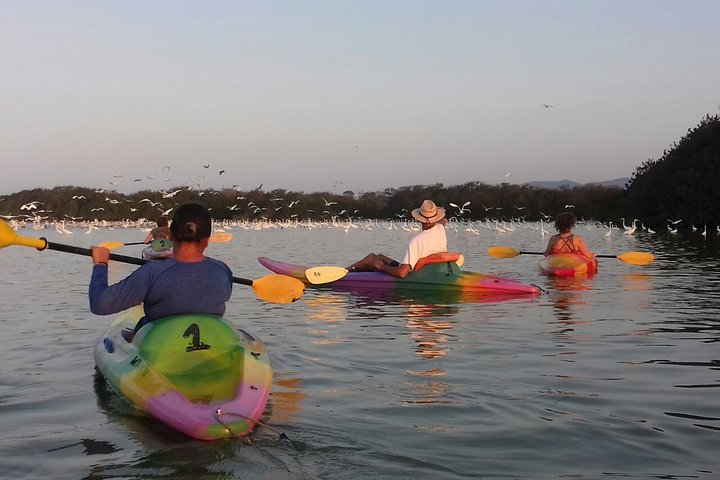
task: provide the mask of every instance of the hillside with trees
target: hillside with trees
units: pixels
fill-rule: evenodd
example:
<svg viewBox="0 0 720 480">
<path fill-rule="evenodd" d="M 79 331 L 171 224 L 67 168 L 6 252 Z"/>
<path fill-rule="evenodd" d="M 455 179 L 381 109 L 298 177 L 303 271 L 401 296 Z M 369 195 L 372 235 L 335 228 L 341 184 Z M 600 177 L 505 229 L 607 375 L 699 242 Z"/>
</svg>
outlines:
<svg viewBox="0 0 720 480">
<path fill-rule="evenodd" d="M 636 218 L 652 228 L 663 228 L 671 221 L 682 220 L 678 226 L 717 225 L 720 220 L 720 116 L 706 117 L 660 158 L 647 160 L 633 173 L 627 188 L 595 184 L 557 188 L 545 188 L 529 185 L 508 184 L 490 185 L 477 180 L 449 187 L 442 184 L 407 186 L 357 194 L 351 191 L 338 194 L 327 192 L 293 192 L 280 189 L 243 191 L 234 189 L 202 190 L 181 185 L 165 191 L 144 190 L 129 195 L 110 190 L 68 186 L 28 190 L 0 197 L 0 216 L 18 221 L 110 221 L 147 219 L 153 221 L 162 214 L 169 215 L 177 205 L 190 202 L 202 203 L 212 210 L 215 219 L 245 221 L 265 220 L 269 221 L 373 219 L 411 220 L 410 211 L 428 198 L 447 208 L 447 217 L 459 220 L 502 220 L 519 219 L 528 221 L 549 220 L 564 210 L 573 210 L 580 219 L 619 223 L 620 218 Z"/>
<path fill-rule="evenodd" d="M 633 174 L 623 200 L 623 209 L 626 217 L 643 219 L 646 225 L 650 225 L 663 227 L 670 221 L 682 220 L 680 226 L 703 225 L 716 226 L 720 220 L 720 115 L 707 115 L 696 127 L 689 130 L 670 150 L 666 150 L 661 158 L 644 162 Z"/>
</svg>

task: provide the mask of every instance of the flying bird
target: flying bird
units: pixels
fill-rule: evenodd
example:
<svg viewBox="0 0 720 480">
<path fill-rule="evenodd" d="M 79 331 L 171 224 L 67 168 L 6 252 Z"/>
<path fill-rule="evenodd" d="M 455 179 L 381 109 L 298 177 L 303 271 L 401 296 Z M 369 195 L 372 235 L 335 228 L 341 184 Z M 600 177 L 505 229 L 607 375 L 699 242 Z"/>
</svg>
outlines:
<svg viewBox="0 0 720 480">
<path fill-rule="evenodd" d="M 545 109 L 553 108 L 555 107 L 554 105 L 546 104 L 541 104 L 541 106 L 545 107 Z"/>
<path fill-rule="evenodd" d="M 466 201 L 461 207 L 451 202 L 450 201 L 449 205 L 458 209 L 458 214 L 462 215 L 465 212 L 472 212 L 467 208 L 466 207 L 471 203 L 470 201 Z"/>
</svg>

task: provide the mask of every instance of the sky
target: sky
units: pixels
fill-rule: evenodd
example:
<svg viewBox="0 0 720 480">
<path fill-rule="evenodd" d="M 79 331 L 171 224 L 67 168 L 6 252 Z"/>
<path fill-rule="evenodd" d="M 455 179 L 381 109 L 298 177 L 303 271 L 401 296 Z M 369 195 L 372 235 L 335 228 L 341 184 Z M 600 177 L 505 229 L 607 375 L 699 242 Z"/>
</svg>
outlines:
<svg viewBox="0 0 720 480">
<path fill-rule="evenodd" d="M 221 188 L 362 193 L 414 185 L 453 185 L 477 181 L 493 184 L 567 179 L 583 183 L 629 177 L 645 160 L 658 158 L 707 115 L 720 113 L 720 2 L 715 0 L 671 1 L 496 0 L 214 1 L 74 1 L 2 0 L 0 19 L 0 194 L 65 185 L 103 188 L 127 193 L 176 187 Z"/>
</svg>

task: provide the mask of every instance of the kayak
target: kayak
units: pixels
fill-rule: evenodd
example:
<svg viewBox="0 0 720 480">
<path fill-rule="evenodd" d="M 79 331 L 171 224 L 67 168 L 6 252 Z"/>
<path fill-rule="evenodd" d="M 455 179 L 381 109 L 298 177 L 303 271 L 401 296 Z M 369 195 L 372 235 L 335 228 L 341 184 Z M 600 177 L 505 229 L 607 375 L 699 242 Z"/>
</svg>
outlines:
<svg viewBox="0 0 720 480">
<path fill-rule="evenodd" d="M 438 261 L 423 259 L 423 266 L 402 279 L 380 272 L 349 272 L 342 278 L 326 285 L 331 287 L 348 288 L 358 287 L 391 290 L 402 289 L 425 290 L 454 290 L 479 293 L 518 294 L 537 294 L 541 291 L 539 287 L 495 275 L 462 271 L 453 258 L 457 258 L 458 254 L 453 257 L 441 256 L 442 260 Z M 258 260 L 263 266 L 276 273 L 295 277 L 307 283 L 306 272 L 308 267 L 275 260 L 265 257 L 259 257 Z"/>
<path fill-rule="evenodd" d="M 579 254 L 569 253 L 559 253 L 550 255 L 540 260 L 539 265 L 540 271 L 546 275 L 551 276 L 564 277 L 582 274 L 591 274 L 597 272 L 597 262 L 587 258 Z"/>
<path fill-rule="evenodd" d="M 173 256 L 173 246 L 172 241 L 165 239 L 157 239 L 152 241 L 149 245 L 142 250 L 142 258 L 150 260 L 165 259 Z"/>
<path fill-rule="evenodd" d="M 126 339 L 144 313 L 141 306 L 123 312 L 113 323 L 108 332 L 100 337 L 95 346 L 94 355 L 97 367 L 110 385 L 130 404 L 175 429 L 195 439 L 212 440 L 242 436 L 250 433 L 263 413 L 268 399 L 272 380 L 272 370 L 267 352 L 262 342 L 245 331 L 233 328 L 224 318 L 210 315 L 179 315 L 153 321 L 140 328 L 130 342 Z"/>
</svg>

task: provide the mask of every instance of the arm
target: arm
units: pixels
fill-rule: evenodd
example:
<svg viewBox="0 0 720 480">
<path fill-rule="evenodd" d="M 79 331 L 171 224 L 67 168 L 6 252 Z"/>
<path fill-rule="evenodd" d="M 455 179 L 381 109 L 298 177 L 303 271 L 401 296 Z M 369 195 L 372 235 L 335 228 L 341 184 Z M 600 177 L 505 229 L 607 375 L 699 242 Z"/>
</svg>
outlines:
<svg viewBox="0 0 720 480">
<path fill-rule="evenodd" d="M 399 278 L 404 278 L 413 270 L 409 264 L 401 264 L 398 266 L 391 266 L 386 264 L 382 262 L 377 262 L 375 265 L 376 270 L 382 272 L 386 273 L 392 276 Z"/>
<path fill-rule="evenodd" d="M 552 254 L 552 250 L 554 245 L 555 244 L 557 239 L 556 240 L 557 235 L 553 235 L 549 240 L 546 249 L 544 253 L 545 256 Z"/>
<path fill-rule="evenodd" d="M 589 250 L 584 241 L 581 237 L 575 236 L 576 246 L 577 244 L 578 249 L 583 256 L 589 259 L 595 259 L 595 254 Z"/>
<path fill-rule="evenodd" d="M 108 270 L 107 261 L 109 257 L 109 250 L 96 246 L 93 250 L 93 260 L 94 264 L 88 292 L 90 308 L 93 313 L 100 315 L 106 315 L 116 313 L 139 304 L 144 300 L 148 282 L 148 268 L 139 268 L 128 277 L 115 285 L 108 286 Z"/>
<path fill-rule="evenodd" d="M 152 231 L 150 231 L 146 237 L 144 241 L 145 244 L 147 244 L 151 243 L 154 238 Z"/>
</svg>

